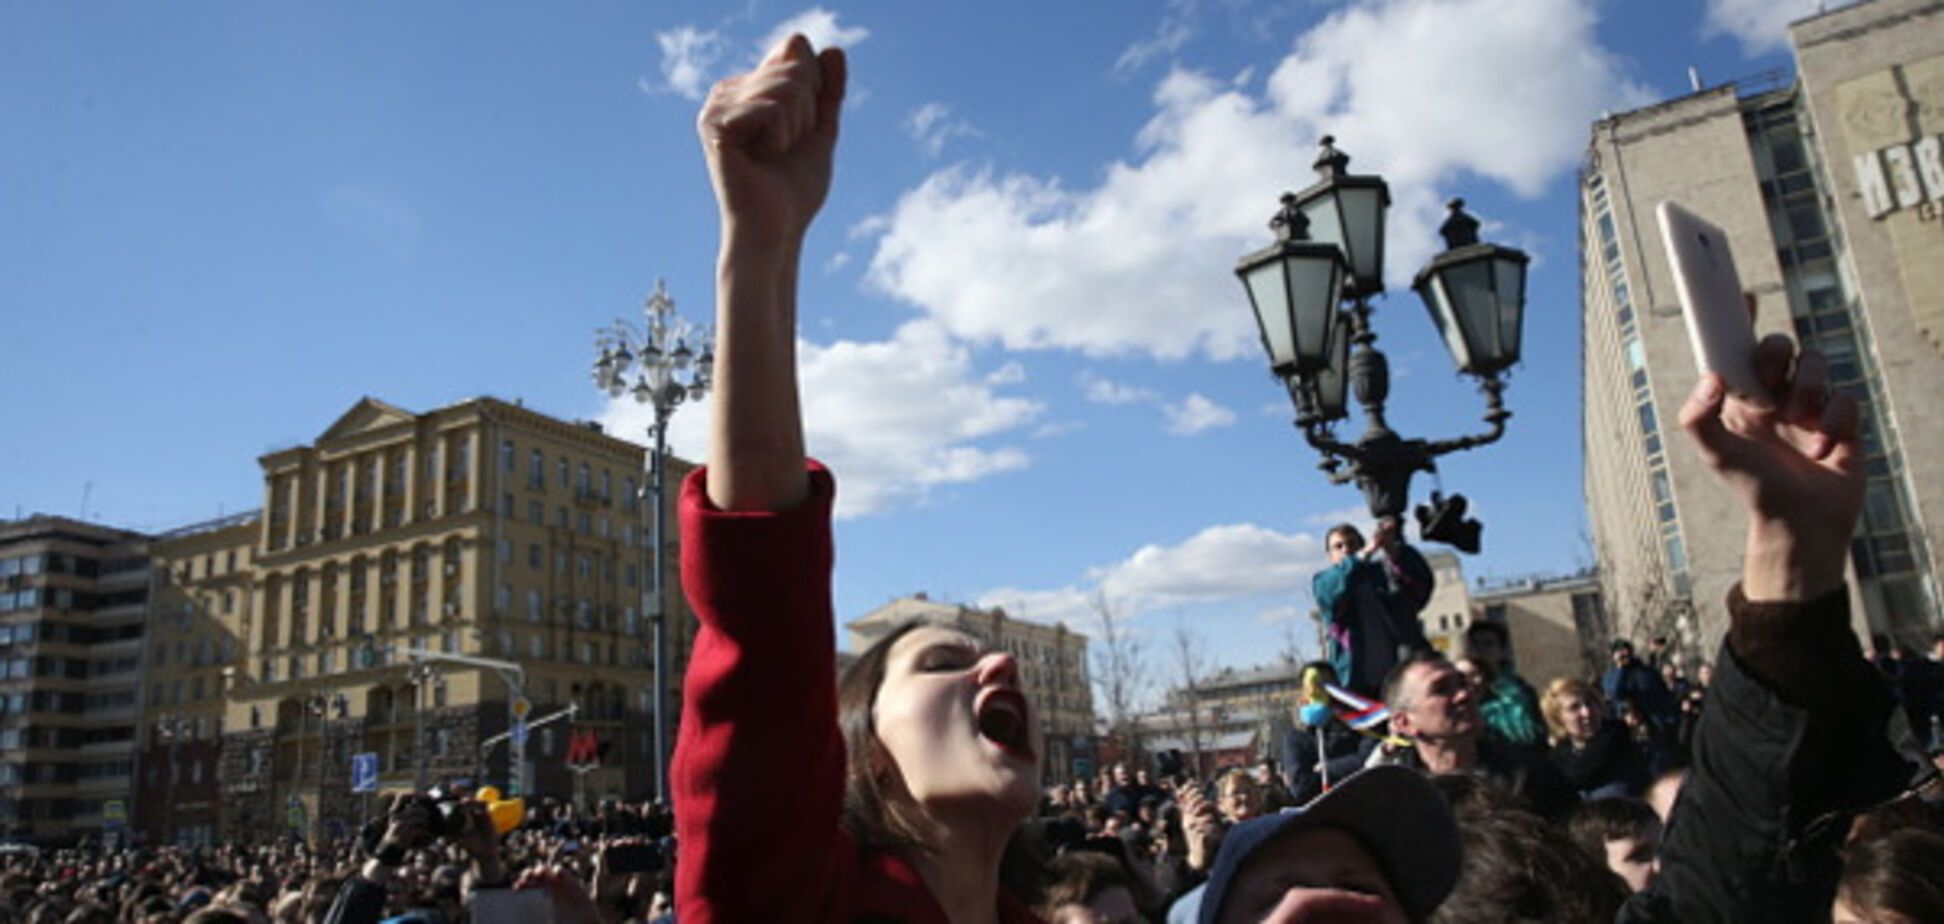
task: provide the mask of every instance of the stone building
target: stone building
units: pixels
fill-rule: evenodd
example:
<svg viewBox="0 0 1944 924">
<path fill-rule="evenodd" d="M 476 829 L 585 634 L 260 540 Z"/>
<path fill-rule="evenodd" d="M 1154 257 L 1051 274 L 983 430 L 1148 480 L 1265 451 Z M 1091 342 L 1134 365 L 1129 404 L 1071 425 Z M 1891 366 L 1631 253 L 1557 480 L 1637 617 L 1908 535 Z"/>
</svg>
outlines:
<svg viewBox="0 0 1944 924">
<path fill-rule="evenodd" d="M 1094 751 L 1094 716 L 1087 658 L 1087 637 L 1058 624 L 1048 625 L 1012 618 L 999 608 L 983 609 L 932 601 L 923 593 L 896 599 L 846 624 L 851 652 L 860 652 L 901 624 L 916 620 L 948 626 L 971 634 L 989 647 L 1010 652 L 1018 662 L 1021 685 L 1033 704 L 1046 737 L 1046 753 L 1040 756 L 1049 783 L 1090 772 Z"/>
<path fill-rule="evenodd" d="M 1792 82 L 1698 87 L 1688 96 L 1604 118 L 1594 125 L 1581 184 L 1584 491 L 1607 604 L 1621 637 L 1676 637 L 1688 657 L 1707 652 L 1725 630 L 1724 597 L 1740 572 L 1744 518 L 1739 503 L 1708 473 L 1678 430 L 1678 411 L 1698 376 L 1654 212 L 1662 200 L 1676 199 L 1726 230 L 1742 282 L 1758 301 L 1757 333 L 1790 332 L 1828 356 L 1833 386 L 1860 402 L 1869 492 L 1850 556 L 1853 615 L 1857 628 L 1918 641 L 1941 618 L 1937 579 L 1944 553 L 1927 536 L 1928 525 L 1944 521 L 1944 419 L 1934 407 L 1944 388 L 1944 120 L 1944 7 L 1930 0 L 1876 0 L 1813 16 L 1790 27 L 1799 72 Z"/>
<path fill-rule="evenodd" d="M 146 535 L 61 517 L 37 515 L 0 523 L 0 838 L 53 844 L 125 836 L 131 818 L 143 644 L 150 617 L 151 571 Z"/>
<path fill-rule="evenodd" d="M 1423 553 L 1435 576 L 1432 594 L 1418 614 L 1418 619 L 1428 641 L 1440 652 L 1450 657 L 1462 655 L 1462 641 L 1464 630 L 1472 615 L 1472 606 L 1460 559 L 1454 553 L 1438 550 Z"/>
<path fill-rule="evenodd" d="M 1554 677 L 1579 677 L 1596 681 L 1606 665 L 1609 628 L 1604 616 L 1600 583 L 1596 573 L 1587 572 L 1579 574 L 1529 578 L 1482 585 L 1473 590 L 1471 601 L 1475 619 L 1500 624 L 1509 631 L 1512 658 L 1520 675 L 1540 690 Z"/>
<path fill-rule="evenodd" d="M 153 540 L 154 594 L 146 640 L 145 693 L 138 744 L 140 751 L 135 826 L 147 842 L 201 846 L 215 844 L 220 827 L 220 788 L 218 783 L 226 692 L 238 666 L 238 639 L 244 637 L 254 614 L 254 552 L 262 529 L 255 511 L 167 531 Z"/>
<path fill-rule="evenodd" d="M 313 443 L 263 455 L 264 508 L 245 534 L 219 533 L 200 542 L 245 540 L 250 565 L 248 599 L 233 623 L 234 657 L 220 671 L 225 680 L 220 773 L 223 828 L 231 838 L 288 830 L 329 837 L 351 831 L 367 806 L 349 790 L 353 754 L 377 754 L 382 790 L 459 777 L 515 788 L 525 779 L 539 795 L 640 798 L 654 794 L 649 569 L 652 506 L 640 497 L 645 450 L 590 425 L 565 422 L 496 399 L 478 398 L 417 415 L 369 398 L 358 402 Z M 680 710 L 679 685 L 695 624 L 674 578 L 677 544 L 671 511 L 667 541 L 671 727 Z M 576 705 L 575 719 L 532 728 L 522 767 L 513 767 L 505 734 L 522 692 L 534 721 Z M 576 777 L 562 763 L 573 728 L 593 729 L 607 751 L 600 768 Z M 519 664 L 525 689 L 514 692 L 496 669 L 450 661 L 452 655 Z M 193 563 L 183 592 L 206 605 L 217 598 L 199 585 Z M 689 466 L 670 460 L 670 498 Z M 431 652 L 430 668 L 414 670 L 411 651 Z"/>
</svg>

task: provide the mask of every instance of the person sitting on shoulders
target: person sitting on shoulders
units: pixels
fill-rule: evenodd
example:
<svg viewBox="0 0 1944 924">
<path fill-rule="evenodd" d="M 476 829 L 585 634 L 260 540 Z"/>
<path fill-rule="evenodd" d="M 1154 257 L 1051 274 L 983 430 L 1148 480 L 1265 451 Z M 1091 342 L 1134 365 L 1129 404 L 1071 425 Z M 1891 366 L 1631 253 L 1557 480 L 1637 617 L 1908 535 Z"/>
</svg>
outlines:
<svg viewBox="0 0 1944 924">
<path fill-rule="evenodd" d="M 1395 517 L 1379 521 L 1370 549 L 1365 549 L 1361 533 L 1347 522 L 1332 528 L 1326 536 L 1326 547 L 1332 566 L 1312 576 L 1312 595 L 1322 616 L 1330 661 L 1345 687 L 1363 696 L 1376 697 L 1383 679 L 1402 656 L 1431 648 L 1416 617 L 1428 600 L 1435 579 L 1424 557 L 1401 538 L 1401 528 Z"/>
</svg>

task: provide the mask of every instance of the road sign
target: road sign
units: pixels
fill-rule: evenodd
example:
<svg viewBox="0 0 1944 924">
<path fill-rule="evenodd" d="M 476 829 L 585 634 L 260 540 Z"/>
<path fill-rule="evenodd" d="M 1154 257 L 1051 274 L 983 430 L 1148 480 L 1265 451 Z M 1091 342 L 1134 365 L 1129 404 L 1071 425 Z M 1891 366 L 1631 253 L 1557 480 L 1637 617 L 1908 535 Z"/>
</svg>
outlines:
<svg viewBox="0 0 1944 924">
<path fill-rule="evenodd" d="M 532 702 L 523 696 L 514 698 L 510 705 L 510 712 L 516 719 L 525 720 L 532 711 Z"/>
<path fill-rule="evenodd" d="M 378 788 L 379 766 L 379 755 L 374 752 L 353 754 L 351 772 L 351 791 L 355 793 L 375 792 Z"/>
<path fill-rule="evenodd" d="M 527 742 L 530 730 L 529 725 L 523 720 L 515 721 L 510 730 L 510 738 L 515 746 L 524 746 Z"/>
</svg>

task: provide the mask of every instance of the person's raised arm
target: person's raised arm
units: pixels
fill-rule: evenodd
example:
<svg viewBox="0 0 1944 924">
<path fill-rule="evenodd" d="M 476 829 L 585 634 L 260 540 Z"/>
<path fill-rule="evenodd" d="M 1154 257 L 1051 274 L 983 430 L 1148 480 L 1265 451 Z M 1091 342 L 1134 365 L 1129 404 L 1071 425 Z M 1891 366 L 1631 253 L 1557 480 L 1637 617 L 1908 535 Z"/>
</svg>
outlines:
<svg viewBox="0 0 1944 924">
<path fill-rule="evenodd" d="M 1865 486 L 1856 406 L 1826 386 L 1826 362 L 1812 351 L 1798 357 L 1788 338 L 1775 335 L 1756 349 L 1757 373 L 1776 401 L 1766 408 L 1728 396 L 1719 375 L 1704 374 L 1680 416 L 1703 461 L 1741 499 L 1749 518 L 1742 581 L 1728 596 L 1729 628 L 1706 709 L 1694 734 L 1692 770 L 1675 806 L 1662 844 L 1662 871 L 1652 888 L 1631 898 L 1619 921 L 1826 921 L 1839 865 L 1835 854 L 1851 813 L 1897 794 L 1907 783 L 1913 766 L 1896 751 L 1888 721 L 1894 702 L 1862 654 L 1850 625 L 1844 566 Z"/>
<path fill-rule="evenodd" d="M 846 61 L 840 49 L 816 53 L 802 36 L 795 34 L 771 50 L 755 70 L 717 83 L 697 121 L 721 215 L 721 239 L 717 273 L 715 396 L 707 474 L 709 500 L 723 510 L 783 510 L 801 503 L 808 489 L 795 367 L 797 265 L 805 232 L 827 195 L 846 79 Z"/>
<path fill-rule="evenodd" d="M 1728 397 L 1720 376 L 1704 375 L 1681 413 L 1681 421 L 1706 464 L 1741 499 L 1749 517 L 1740 590 L 1742 605 L 1731 607 L 1729 646 L 1745 664 L 1786 698 L 1801 703 L 1828 691 L 1817 690 L 1833 652 L 1798 613 L 1799 606 L 1843 591 L 1845 566 L 1866 483 L 1855 402 L 1827 387 L 1827 361 L 1813 350 L 1796 355 L 1793 343 L 1783 335 L 1771 335 L 1756 350 L 1757 374 L 1776 399 L 1769 408 Z M 1851 636 L 1845 623 L 1820 627 L 1825 634 Z"/>
</svg>

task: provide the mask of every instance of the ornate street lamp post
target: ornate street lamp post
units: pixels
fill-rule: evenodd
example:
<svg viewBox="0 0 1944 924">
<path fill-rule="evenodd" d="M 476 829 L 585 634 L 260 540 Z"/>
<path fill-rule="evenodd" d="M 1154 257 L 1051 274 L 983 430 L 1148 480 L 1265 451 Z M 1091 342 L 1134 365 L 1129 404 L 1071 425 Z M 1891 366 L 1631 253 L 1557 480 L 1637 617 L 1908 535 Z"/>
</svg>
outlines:
<svg viewBox="0 0 1944 924">
<path fill-rule="evenodd" d="M 1301 193 L 1285 193 L 1270 225 L 1278 241 L 1239 260 L 1236 271 L 1248 292 L 1273 373 L 1285 385 L 1297 409 L 1296 424 L 1324 458 L 1320 466 L 1333 484 L 1357 483 L 1374 518 L 1401 518 L 1408 503 L 1410 478 L 1418 471 L 1434 471 L 1436 457 L 1499 440 L 1510 412 L 1503 407 L 1501 373 L 1519 361 L 1527 256 L 1518 250 L 1477 241 L 1478 224 L 1455 199 L 1440 231 L 1448 247 L 1417 274 L 1414 284 L 1460 373 L 1477 377 L 1486 402 L 1486 432 L 1447 440 L 1405 439 L 1389 428 L 1384 415 L 1389 392 L 1388 362 L 1374 344 L 1369 297 L 1383 291 L 1384 213 L 1390 198 L 1382 178 L 1347 174 L 1348 158 L 1325 136 L 1316 165 L 1321 180 Z M 1444 498 L 1434 492 L 1431 505 L 1417 510 L 1423 536 L 1476 553 L 1481 525 L 1464 517 L 1465 501 L 1461 494 Z M 1348 417 L 1347 396 L 1353 391 L 1364 413 L 1367 429 L 1352 443 L 1336 439 L 1333 426 Z"/>
<path fill-rule="evenodd" d="M 596 387 L 616 398 L 630 394 L 637 403 L 653 406 L 654 416 L 650 429 L 653 446 L 648 462 L 648 493 L 651 500 L 652 534 L 650 577 L 643 594 L 642 608 L 652 629 L 653 711 L 653 773 L 656 799 L 667 803 L 667 645 L 665 569 L 665 467 L 667 423 L 683 402 L 702 399 L 712 386 L 713 358 L 711 329 L 694 325 L 675 313 L 675 302 L 666 291 L 665 280 L 659 280 L 644 308 L 644 323 L 637 325 L 620 318 L 596 333 L 599 354 L 592 371 Z"/>
</svg>

